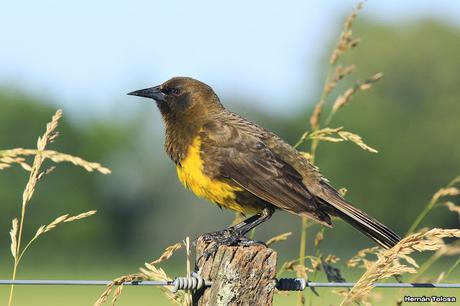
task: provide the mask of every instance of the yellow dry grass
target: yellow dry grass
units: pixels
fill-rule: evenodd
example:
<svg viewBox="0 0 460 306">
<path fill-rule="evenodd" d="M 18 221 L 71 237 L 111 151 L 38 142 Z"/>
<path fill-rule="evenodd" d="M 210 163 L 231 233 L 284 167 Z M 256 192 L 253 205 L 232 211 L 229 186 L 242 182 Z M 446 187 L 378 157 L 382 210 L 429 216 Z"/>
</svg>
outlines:
<svg viewBox="0 0 460 306">
<path fill-rule="evenodd" d="M 460 190 L 454 185 L 460 183 L 460 175 L 451 180 L 445 187 L 440 188 L 432 197 L 425 207 L 417 217 L 413 223 L 409 228 L 406 234 L 407 235 L 415 231 L 420 224 L 426 216 L 435 206 L 435 205 L 439 203 L 439 200 L 447 196 L 456 196 L 460 195 Z M 455 212 L 455 207 L 454 210 Z"/>
<path fill-rule="evenodd" d="M 330 65 L 335 65 L 343 54 L 350 49 L 356 47 L 360 40 L 359 38 L 354 38 L 352 35 L 352 30 L 353 24 L 357 16 L 359 11 L 363 8 L 363 4 L 361 1 L 348 17 L 345 21 L 343 28 L 335 48 L 332 53 L 329 61 Z"/>
<path fill-rule="evenodd" d="M 292 235 L 292 232 L 286 232 L 273 237 L 266 241 L 266 243 L 265 243 L 267 246 L 268 247 L 278 242 L 287 240 L 290 235 Z"/>
<path fill-rule="evenodd" d="M 350 102 L 354 94 L 359 91 L 363 91 L 371 88 L 372 84 L 379 80 L 384 76 L 381 72 L 374 75 L 370 78 L 363 82 L 358 82 L 353 86 L 349 88 L 342 94 L 338 96 L 333 104 L 332 109 L 328 116 L 326 120 L 326 124 L 330 123 L 333 117 L 337 111 L 346 105 Z"/>
<path fill-rule="evenodd" d="M 190 243 L 190 239 L 187 237 L 183 243 L 177 243 L 167 247 L 161 255 L 156 259 L 144 264 L 144 266 L 139 269 L 140 272 L 123 276 L 116 278 L 106 286 L 106 288 L 94 304 L 94 306 L 100 306 L 106 302 L 113 291 L 113 296 L 111 302 L 113 306 L 115 305 L 121 294 L 123 289 L 123 284 L 126 282 L 139 281 L 165 281 L 169 282 L 173 280 L 171 279 L 162 268 L 155 266 L 169 259 L 175 252 L 183 247 L 186 249 L 187 261 L 187 275 L 190 276 L 191 272 Z M 192 304 L 191 295 L 187 292 L 184 291 L 174 292 L 169 287 L 161 286 L 160 289 L 166 296 L 170 300 L 177 305 L 188 306 Z"/>
<path fill-rule="evenodd" d="M 364 301 L 371 291 L 375 282 L 397 275 L 405 273 L 416 273 L 418 266 L 416 262 L 409 255 L 414 252 L 435 251 L 445 246 L 443 238 L 449 238 L 453 237 L 460 238 L 460 230 L 456 229 L 442 229 L 437 228 L 413 234 L 403 239 L 391 249 L 376 253 L 378 260 L 367 267 L 366 271 L 356 283 L 354 287 L 350 290 L 340 305 L 349 305 L 355 302 L 359 303 Z M 400 259 L 405 260 L 406 264 L 401 263 Z"/>
<path fill-rule="evenodd" d="M 25 169 L 29 171 L 31 170 L 31 167 L 27 164 L 22 156 L 34 156 L 39 155 L 43 158 L 49 159 L 56 163 L 67 162 L 71 163 L 77 166 L 83 167 L 86 171 L 91 172 L 96 171 L 100 172 L 104 174 L 110 174 L 111 170 L 102 166 L 98 163 L 93 162 L 89 162 L 79 157 L 74 156 L 69 154 L 62 153 L 52 150 L 25 149 L 21 148 L 15 148 L 17 149 L 5 150 L 0 151 L 1 160 L 0 169 L 4 169 L 14 164 L 19 164 Z"/>
<path fill-rule="evenodd" d="M 23 231 L 27 208 L 34 194 L 37 183 L 54 169 L 54 167 L 42 170 L 42 166 L 45 160 L 49 159 L 55 163 L 68 162 L 81 167 L 88 171 L 98 171 L 104 174 L 110 173 L 109 169 L 102 166 L 98 163 L 89 162 L 75 156 L 50 150 L 46 150 L 47 145 L 55 140 L 58 135 L 57 129 L 59 121 L 62 117 L 62 111 L 58 110 L 53 116 L 50 122 L 46 125 L 46 129 L 43 135 L 37 139 L 37 149 L 27 149 L 19 148 L 0 151 L 0 170 L 5 169 L 15 164 L 19 164 L 24 169 L 29 172 L 29 177 L 22 196 L 21 214 L 19 218 L 14 218 L 12 222 L 12 228 L 10 232 L 11 245 L 10 243 L 11 252 L 14 260 L 11 280 L 15 280 L 21 259 L 32 243 L 39 237 L 45 233 L 55 228 L 62 223 L 71 222 L 85 218 L 95 214 L 97 211 L 90 211 L 73 216 L 65 215 L 59 217 L 47 225 L 40 226 L 34 235 L 22 249 Z M 8 301 L 8 305 L 11 306 L 13 302 L 14 290 L 14 285 L 11 285 Z M 33 156 L 33 160 L 31 164 L 27 163 L 26 157 Z"/>
<path fill-rule="evenodd" d="M 454 212 L 458 215 L 459 221 L 460 219 L 460 206 L 456 205 L 452 202 L 450 201 L 445 202 L 444 205 L 450 210 L 448 211 Z"/>
<path fill-rule="evenodd" d="M 336 142 L 334 143 L 346 141 L 352 142 L 364 150 L 368 151 L 372 153 L 378 153 L 377 150 L 367 145 L 362 138 L 362 137 L 354 133 L 348 131 L 344 131 L 342 127 L 335 128 L 325 127 L 327 128 L 320 129 L 306 135 L 305 138 L 307 140 L 311 140 L 331 142 Z"/>
</svg>

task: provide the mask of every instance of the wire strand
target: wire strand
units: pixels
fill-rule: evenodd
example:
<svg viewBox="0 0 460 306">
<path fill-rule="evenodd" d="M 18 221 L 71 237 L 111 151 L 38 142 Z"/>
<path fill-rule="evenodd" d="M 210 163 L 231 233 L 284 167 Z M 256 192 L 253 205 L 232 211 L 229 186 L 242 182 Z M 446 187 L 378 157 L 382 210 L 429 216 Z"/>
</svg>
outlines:
<svg viewBox="0 0 460 306">
<path fill-rule="evenodd" d="M 180 290 L 198 290 L 203 287 L 212 285 L 212 282 L 203 280 L 198 274 L 193 273 L 191 277 L 178 277 L 172 281 L 141 281 L 125 282 L 123 286 L 172 286 L 174 292 Z M 0 285 L 36 285 L 41 286 L 45 285 L 50 286 L 60 285 L 79 286 L 105 286 L 112 282 L 108 280 L 13 280 L 0 280 Z M 298 278 L 282 278 L 277 280 L 276 288 L 281 291 L 302 291 L 308 287 L 343 287 L 347 288 L 352 287 L 356 284 L 352 282 L 339 283 L 325 282 L 308 282 L 304 279 Z M 442 283 L 438 284 L 434 283 L 374 283 L 374 287 L 379 288 L 460 288 L 460 283 Z"/>
</svg>

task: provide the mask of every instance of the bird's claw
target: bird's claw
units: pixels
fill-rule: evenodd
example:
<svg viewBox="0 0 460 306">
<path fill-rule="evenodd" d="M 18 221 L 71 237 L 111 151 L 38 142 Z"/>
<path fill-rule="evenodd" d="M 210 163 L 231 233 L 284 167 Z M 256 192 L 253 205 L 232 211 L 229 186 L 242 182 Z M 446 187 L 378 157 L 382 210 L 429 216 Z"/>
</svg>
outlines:
<svg viewBox="0 0 460 306">
<path fill-rule="evenodd" d="M 207 233 L 200 236 L 204 241 L 210 243 L 208 247 L 203 253 L 200 258 L 203 257 L 207 259 L 215 254 L 220 246 L 243 246 L 262 245 L 267 246 L 263 242 L 251 240 L 232 228 L 228 228 L 221 231 L 211 233 Z"/>
</svg>

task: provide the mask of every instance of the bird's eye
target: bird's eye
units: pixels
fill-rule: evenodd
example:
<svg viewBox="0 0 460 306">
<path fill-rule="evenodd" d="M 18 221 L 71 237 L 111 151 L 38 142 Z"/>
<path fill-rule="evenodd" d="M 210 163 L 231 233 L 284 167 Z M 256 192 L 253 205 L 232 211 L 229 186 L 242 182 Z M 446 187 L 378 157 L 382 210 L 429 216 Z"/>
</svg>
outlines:
<svg viewBox="0 0 460 306">
<path fill-rule="evenodd" d="M 171 90 L 171 94 L 173 94 L 175 96 L 179 96 L 181 94 L 181 90 L 178 88 L 172 88 Z"/>
</svg>

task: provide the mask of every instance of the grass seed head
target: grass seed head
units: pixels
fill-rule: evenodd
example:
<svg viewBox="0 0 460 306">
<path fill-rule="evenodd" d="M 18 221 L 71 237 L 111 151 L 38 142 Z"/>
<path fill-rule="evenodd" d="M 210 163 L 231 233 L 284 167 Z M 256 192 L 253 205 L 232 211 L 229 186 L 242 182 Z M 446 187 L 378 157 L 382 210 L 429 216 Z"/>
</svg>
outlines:
<svg viewBox="0 0 460 306">
<path fill-rule="evenodd" d="M 18 244 L 17 245 L 18 226 L 18 219 L 16 218 L 15 217 L 12 221 L 12 230 L 11 228 L 10 233 L 11 243 L 10 248 L 13 258 L 17 259 L 17 252 L 18 252 L 17 248 Z"/>
<path fill-rule="evenodd" d="M 366 271 L 356 283 L 354 287 L 349 292 L 340 305 L 349 305 L 353 303 L 362 301 L 368 296 L 372 289 L 374 283 L 380 280 L 405 273 L 416 273 L 418 266 L 413 259 L 408 259 L 410 254 L 416 251 L 420 252 L 429 251 L 436 251 L 445 245 L 443 238 L 460 238 L 460 230 L 456 229 L 443 229 L 435 228 L 430 230 L 413 234 L 403 239 L 391 249 L 376 253 L 378 260 L 369 266 Z M 412 266 L 408 266 L 400 263 L 399 259 L 403 259 Z"/>
<path fill-rule="evenodd" d="M 290 235 L 292 235 L 292 232 L 287 232 L 278 235 L 271 238 L 265 243 L 267 246 L 268 247 L 274 244 L 274 243 L 287 240 Z"/>
</svg>

